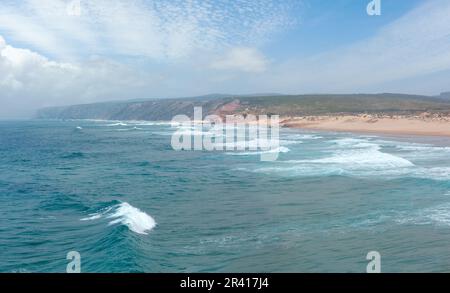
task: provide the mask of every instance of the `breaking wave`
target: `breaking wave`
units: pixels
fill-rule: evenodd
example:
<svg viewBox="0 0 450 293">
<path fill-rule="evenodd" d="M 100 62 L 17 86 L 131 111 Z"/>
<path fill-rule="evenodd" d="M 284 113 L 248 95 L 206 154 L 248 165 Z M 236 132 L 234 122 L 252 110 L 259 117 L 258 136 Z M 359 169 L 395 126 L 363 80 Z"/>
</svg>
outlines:
<svg viewBox="0 0 450 293">
<path fill-rule="evenodd" d="M 136 233 L 141 234 L 146 234 L 156 226 L 155 220 L 149 215 L 137 208 L 133 206 L 126 202 L 121 203 L 107 208 L 99 212 L 91 214 L 87 217 L 81 219 L 81 221 L 86 221 L 97 220 L 102 218 L 111 219 L 108 225 L 114 225 L 119 224 L 127 226 L 130 230 Z"/>
<path fill-rule="evenodd" d="M 118 122 L 116 123 L 112 123 L 105 126 L 112 126 L 110 127 L 117 126 L 127 126 L 128 124 L 122 122 Z"/>
</svg>

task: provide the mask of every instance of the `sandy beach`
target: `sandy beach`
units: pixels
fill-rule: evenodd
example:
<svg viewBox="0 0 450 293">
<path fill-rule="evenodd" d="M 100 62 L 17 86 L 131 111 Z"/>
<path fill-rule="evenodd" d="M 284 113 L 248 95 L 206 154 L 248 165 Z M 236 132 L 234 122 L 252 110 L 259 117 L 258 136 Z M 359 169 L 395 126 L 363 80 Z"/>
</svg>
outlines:
<svg viewBox="0 0 450 293">
<path fill-rule="evenodd" d="M 368 114 L 360 115 L 312 116 L 296 117 L 288 117 L 280 120 L 283 127 L 299 128 L 304 129 L 337 131 L 363 133 L 389 134 L 402 135 L 439 136 L 450 137 L 450 117 L 437 114 L 432 114 L 425 113 L 415 116 L 411 115 L 407 116 L 367 115 Z"/>
</svg>

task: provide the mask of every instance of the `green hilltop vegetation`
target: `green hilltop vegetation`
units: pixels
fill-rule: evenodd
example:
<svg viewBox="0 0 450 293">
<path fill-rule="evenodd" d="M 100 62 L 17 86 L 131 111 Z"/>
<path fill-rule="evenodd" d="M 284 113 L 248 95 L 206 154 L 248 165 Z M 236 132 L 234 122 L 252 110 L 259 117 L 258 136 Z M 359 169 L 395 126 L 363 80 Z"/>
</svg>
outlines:
<svg viewBox="0 0 450 293">
<path fill-rule="evenodd" d="M 117 120 L 170 120 L 176 115 L 182 114 L 193 117 L 193 107 L 202 107 L 204 116 L 210 114 L 226 115 L 231 114 L 276 114 L 282 116 L 333 115 L 342 114 L 393 114 L 408 115 L 424 113 L 438 113 L 444 115 L 450 115 L 450 101 L 445 94 L 436 97 L 399 94 L 347 94 L 337 95 L 329 94 L 307 95 L 283 95 L 277 94 L 237 96 L 216 94 L 212 95 L 186 98 L 141 100 L 87 104 L 61 107 L 46 108 L 38 111 L 37 118 L 46 119 L 94 119 Z"/>
<path fill-rule="evenodd" d="M 268 97 L 257 97 L 240 99 L 242 106 L 248 108 L 248 112 L 263 113 L 271 113 L 289 116 L 339 114 L 352 114 L 369 113 L 392 114 L 410 114 L 424 112 L 431 112 L 450 113 L 450 100 L 445 100 L 433 97 L 412 95 L 394 94 L 352 94 L 350 95 L 308 95 L 290 96 Z"/>
</svg>

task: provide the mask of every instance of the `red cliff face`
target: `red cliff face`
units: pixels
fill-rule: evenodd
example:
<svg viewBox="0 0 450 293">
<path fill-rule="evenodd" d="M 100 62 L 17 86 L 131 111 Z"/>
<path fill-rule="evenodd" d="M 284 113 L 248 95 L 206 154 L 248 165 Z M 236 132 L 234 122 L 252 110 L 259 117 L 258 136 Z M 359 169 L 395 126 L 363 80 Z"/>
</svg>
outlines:
<svg viewBox="0 0 450 293">
<path fill-rule="evenodd" d="M 224 117 L 227 115 L 232 115 L 236 113 L 236 109 L 237 110 L 240 108 L 241 104 L 240 105 L 240 100 L 236 99 L 234 100 L 219 107 L 219 108 L 215 110 L 214 114 L 220 116 L 220 117 Z"/>
</svg>

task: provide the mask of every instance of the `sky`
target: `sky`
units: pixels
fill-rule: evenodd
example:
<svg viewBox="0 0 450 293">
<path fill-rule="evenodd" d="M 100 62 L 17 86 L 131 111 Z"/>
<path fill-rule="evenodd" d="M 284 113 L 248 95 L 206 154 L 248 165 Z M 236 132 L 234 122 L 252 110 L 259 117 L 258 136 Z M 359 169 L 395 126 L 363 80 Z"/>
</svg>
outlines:
<svg viewBox="0 0 450 293">
<path fill-rule="evenodd" d="M 433 95 L 450 90 L 450 0 L 381 0 L 381 15 L 369 15 L 366 8 L 371 0 L 107 0 L 0 0 L 0 119 L 33 117 L 35 110 L 43 107 L 131 99 L 183 97 L 215 93 L 238 94 L 263 93 L 301 94 L 320 93 L 375 93 L 392 92 Z"/>
</svg>

